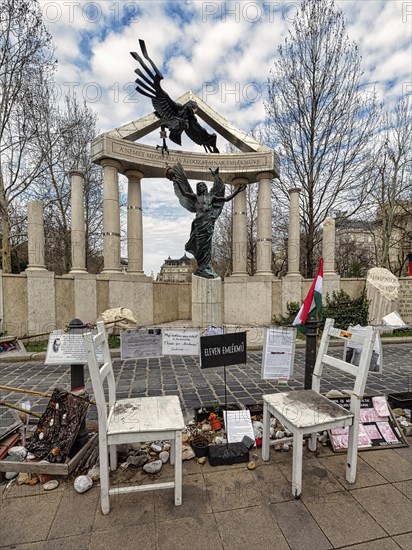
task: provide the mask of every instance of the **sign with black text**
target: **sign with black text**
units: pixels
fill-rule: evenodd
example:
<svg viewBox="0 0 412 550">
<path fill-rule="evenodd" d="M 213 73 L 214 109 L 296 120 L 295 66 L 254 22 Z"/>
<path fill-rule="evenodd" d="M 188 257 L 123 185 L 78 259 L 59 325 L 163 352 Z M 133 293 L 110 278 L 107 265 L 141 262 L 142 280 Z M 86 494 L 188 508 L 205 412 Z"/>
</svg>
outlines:
<svg viewBox="0 0 412 550">
<path fill-rule="evenodd" d="M 204 336 L 200 338 L 200 362 L 201 368 L 210 368 L 222 366 L 227 366 L 235 364 L 246 363 L 246 331 L 239 333 L 230 333 L 213 336 Z"/>
</svg>

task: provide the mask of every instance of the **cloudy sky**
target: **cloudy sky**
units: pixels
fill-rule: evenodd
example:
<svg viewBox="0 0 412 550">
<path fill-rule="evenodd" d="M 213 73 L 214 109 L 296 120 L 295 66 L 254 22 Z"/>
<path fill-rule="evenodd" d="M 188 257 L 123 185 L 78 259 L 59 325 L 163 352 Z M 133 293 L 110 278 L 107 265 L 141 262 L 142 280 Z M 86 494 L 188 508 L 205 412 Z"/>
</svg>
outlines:
<svg viewBox="0 0 412 550">
<path fill-rule="evenodd" d="M 164 75 L 163 87 L 174 99 L 191 89 L 235 125 L 247 132 L 264 119 L 265 82 L 277 53 L 278 46 L 285 38 L 297 11 L 298 2 L 284 1 L 234 1 L 226 2 L 190 0 L 169 1 L 137 0 L 133 2 L 110 0 L 90 1 L 57 1 L 41 0 L 44 19 L 54 39 L 58 61 L 57 81 L 59 93 L 81 96 L 98 115 L 99 133 L 105 132 L 141 117 L 153 111 L 150 99 L 135 94 L 133 85 L 135 62 L 128 52 L 139 51 L 138 38 L 144 39 L 150 55 Z M 378 89 L 381 100 L 390 106 L 400 94 L 412 93 L 411 63 L 412 2 L 401 0 L 339 0 L 338 4 L 346 15 L 348 36 L 359 44 L 363 59 L 365 90 Z M 144 269 L 147 274 L 158 272 L 165 258 L 182 256 L 190 230 L 191 216 L 182 209 L 173 194 L 170 182 L 150 179 L 142 181 L 144 217 Z M 151 145 L 159 143 L 158 130 L 144 139 L 144 143 Z M 201 150 L 186 140 L 184 147 L 189 150 Z M 225 151 L 225 143 L 220 139 L 217 147 Z"/>
</svg>

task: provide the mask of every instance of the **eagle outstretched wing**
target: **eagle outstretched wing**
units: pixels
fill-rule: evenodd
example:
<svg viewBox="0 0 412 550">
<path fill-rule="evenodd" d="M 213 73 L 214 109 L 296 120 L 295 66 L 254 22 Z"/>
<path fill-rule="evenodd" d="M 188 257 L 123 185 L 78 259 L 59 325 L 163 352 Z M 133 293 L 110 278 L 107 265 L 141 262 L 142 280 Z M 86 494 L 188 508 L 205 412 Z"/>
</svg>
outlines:
<svg viewBox="0 0 412 550">
<path fill-rule="evenodd" d="M 135 81 L 137 85 L 136 90 L 143 95 L 151 99 L 155 112 L 158 116 L 166 121 L 174 120 L 183 106 L 172 100 L 170 96 L 163 90 L 160 83 L 164 77 L 149 57 L 147 51 L 144 41 L 140 39 L 139 42 L 142 53 L 152 67 L 153 73 L 137 52 L 130 52 L 133 58 L 136 59 L 147 74 L 146 76 L 138 67 L 134 72 L 139 76 Z"/>
<path fill-rule="evenodd" d="M 147 60 L 148 65 L 137 52 L 130 52 L 132 56 L 139 64 L 141 68 L 136 68 L 135 72 L 138 76 L 135 81 L 136 83 L 136 90 L 141 94 L 151 99 L 156 114 L 170 130 L 169 138 L 174 142 L 181 145 L 181 135 L 184 130 L 189 138 L 197 144 L 203 146 L 207 152 L 219 153 L 216 144 L 216 134 L 210 133 L 200 125 L 194 113 L 197 108 L 196 101 L 189 101 L 183 105 L 173 101 L 169 95 L 162 89 L 161 82 L 163 76 L 149 56 L 144 41 L 140 39 L 139 43 L 143 57 Z"/>
<path fill-rule="evenodd" d="M 174 168 L 167 171 L 171 173 L 171 176 L 168 176 L 173 182 L 174 191 L 181 205 L 190 212 L 194 213 L 196 212 L 195 205 L 195 199 L 192 199 L 183 194 L 182 191 L 183 190 L 188 193 L 194 194 L 183 168 L 180 162 L 179 162 L 172 167 Z"/>
</svg>

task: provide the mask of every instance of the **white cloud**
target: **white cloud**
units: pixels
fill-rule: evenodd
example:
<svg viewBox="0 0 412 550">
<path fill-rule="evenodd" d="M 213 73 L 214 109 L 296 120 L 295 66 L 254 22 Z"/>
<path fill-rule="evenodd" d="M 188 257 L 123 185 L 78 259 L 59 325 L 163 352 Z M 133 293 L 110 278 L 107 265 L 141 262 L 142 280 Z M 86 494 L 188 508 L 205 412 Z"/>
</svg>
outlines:
<svg viewBox="0 0 412 550">
<path fill-rule="evenodd" d="M 163 87 L 174 99 L 192 88 L 216 110 L 246 132 L 264 119 L 265 84 L 277 53 L 278 45 L 283 42 L 294 15 L 296 3 L 269 2 L 147 1 L 126 2 L 101 0 L 96 2 L 81 1 L 53 2 L 42 0 L 43 12 L 56 45 L 56 54 L 59 60 L 57 80 L 65 94 L 73 89 L 90 102 L 90 106 L 97 112 L 101 131 L 108 131 L 153 111 L 150 100 L 133 93 L 136 63 L 130 55 L 129 51 L 139 51 L 138 38 L 144 38 L 149 54 L 164 75 Z M 383 101 L 390 104 L 402 91 L 403 83 L 411 81 L 410 27 L 412 15 L 405 14 L 405 2 L 398 0 L 337 0 L 347 19 L 348 36 L 359 44 L 363 59 L 365 89 L 376 87 Z M 157 272 L 166 257 L 182 257 L 189 234 L 192 215 L 185 212 L 176 199 L 169 181 L 143 180 L 142 191 L 144 207 L 144 266 L 146 273 Z M 160 143 L 157 130 L 143 141 L 153 146 Z M 191 141 L 184 139 L 184 149 L 199 150 Z M 225 141 L 219 138 L 218 145 L 224 151 Z M 225 17 L 224 8 L 229 9 Z"/>
</svg>

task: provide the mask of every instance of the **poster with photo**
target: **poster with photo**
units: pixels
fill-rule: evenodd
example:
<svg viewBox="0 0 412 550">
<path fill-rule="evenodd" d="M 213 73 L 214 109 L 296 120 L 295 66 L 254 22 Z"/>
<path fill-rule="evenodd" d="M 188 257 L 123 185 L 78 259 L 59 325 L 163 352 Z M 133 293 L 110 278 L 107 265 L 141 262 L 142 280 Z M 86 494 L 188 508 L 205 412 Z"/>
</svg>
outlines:
<svg viewBox="0 0 412 550">
<path fill-rule="evenodd" d="M 381 449 L 391 447 L 396 447 L 407 446 L 403 433 L 391 411 L 385 395 L 378 396 L 365 396 L 361 401 L 358 444 L 359 450 L 366 449 Z M 349 427 L 343 428 L 335 428 L 329 431 L 329 435 L 333 450 L 339 452 L 347 450 L 348 444 Z M 350 397 L 330 397 L 331 400 L 349 410 L 350 406 Z"/>
<path fill-rule="evenodd" d="M 373 348 L 369 370 L 369 372 L 379 373 L 383 373 L 383 358 L 381 338 L 379 332 L 376 333 L 376 339 Z M 362 349 L 362 344 L 354 342 L 349 340 L 345 340 L 343 355 L 343 360 L 354 365 L 358 366 Z M 366 327 L 362 327 L 360 324 L 353 327 L 349 325 L 348 332 L 354 334 L 361 334 L 366 331 Z"/>
<path fill-rule="evenodd" d="M 162 347 L 162 331 L 158 328 L 151 328 L 149 329 L 129 329 L 122 331 L 120 335 L 121 353 L 121 360 L 134 359 L 157 358 L 163 356 Z"/>
</svg>

